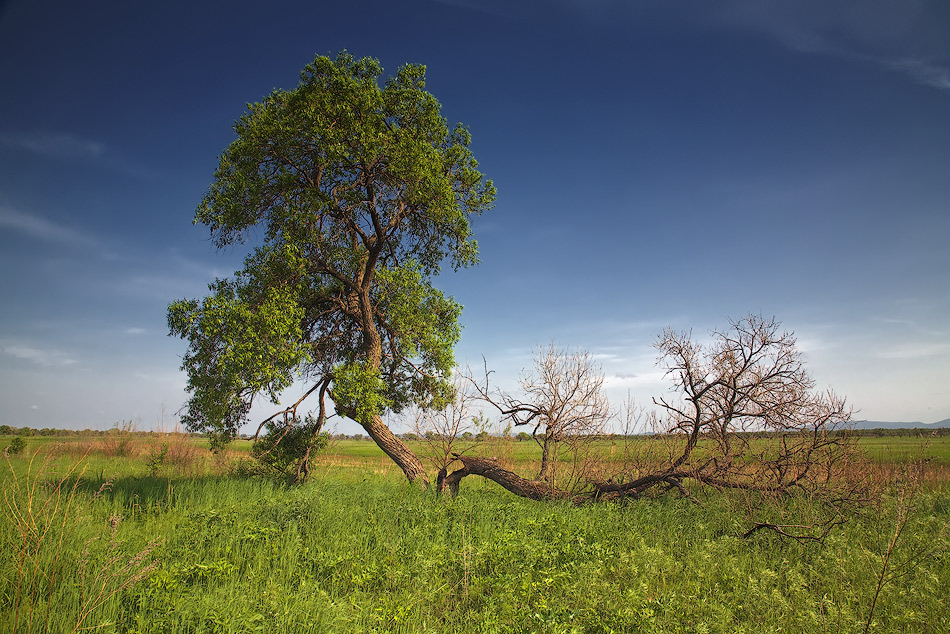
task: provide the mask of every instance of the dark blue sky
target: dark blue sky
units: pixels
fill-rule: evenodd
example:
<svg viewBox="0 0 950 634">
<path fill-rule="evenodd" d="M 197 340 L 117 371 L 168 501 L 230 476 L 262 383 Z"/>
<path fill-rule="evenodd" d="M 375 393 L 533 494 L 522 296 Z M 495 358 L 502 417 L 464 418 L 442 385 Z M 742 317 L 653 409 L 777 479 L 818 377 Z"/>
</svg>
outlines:
<svg viewBox="0 0 950 634">
<path fill-rule="evenodd" d="M 483 0 L 325 3 L 253 2 L 86 3 L 12 0 L 0 9 L 0 424 L 102 428 L 128 418 L 152 426 L 166 409 L 168 421 L 186 399 L 178 366 L 185 344 L 166 337 L 165 306 L 176 298 L 202 295 L 209 280 L 240 267 L 242 252 L 215 253 L 204 228 L 191 225 L 193 212 L 245 106 L 276 88 L 291 88 L 314 54 L 376 56 L 389 72 L 406 62 L 427 64 L 429 90 L 441 101 L 445 118 L 470 126 L 476 158 L 500 190 L 496 208 L 475 223 L 483 264 L 439 280 L 465 307 L 459 362 L 487 363 L 510 381 L 548 343 L 588 348 L 603 364 L 616 405 L 628 390 L 643 403 L 667 390 L 650 345 L 663 326 L 693 330 L 697 337 L 749 313 L 774 315 L 796 333 L 818 383 L 848 396 L 861 418 L 933 421 L 950 416 L 950 34 L 950 10 L 945 2 L 722 0 L 674 3 L 610 0 L 510 1 Z"/>
</svg>

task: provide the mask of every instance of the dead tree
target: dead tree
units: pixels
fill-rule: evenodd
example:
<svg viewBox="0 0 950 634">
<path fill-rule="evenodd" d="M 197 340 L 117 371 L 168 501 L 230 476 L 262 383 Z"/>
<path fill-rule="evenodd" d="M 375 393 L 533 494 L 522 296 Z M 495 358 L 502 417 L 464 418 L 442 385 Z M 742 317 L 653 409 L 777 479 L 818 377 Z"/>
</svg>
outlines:
<svg viewBox="0 0 950 634">
<path fill-rule="evenodd" d="M 475 428 L 475 416 L 473 387 L 471 382 L 456 374 L 452 384 L 454 391 L 454 399 L 443 409 L 427 409 L 415 407 L 407 413 L 410 428 L 420 439 L 423 456 L 438 470 L 436 490 L 441 493 L 447 489 L 446 476 L 449 465 L 456 460 L 456 456 L 464 455 L 476 445 L 472 432 Z"/>
<path fill-rule="evenodd" d="M 557 481 L 558 450 L 566 449 L 571 458 L 571 471 L 561 479 L 567 483 L 576 483 L 583 475 L 585 450 L 590 441 L 603 432 L 610 417 L 610 407 L 603 390 L 604 376 L 601 369 L 587 351 L 559 349 L 553 345 L 538 349 L 533 371 L 523 374 L 519 382 L 522 398 L 489 387 L 487 371 L 482 385 L 469 378 L 481 398 L 499 411 L 503 420 L 509 420 L 514 427 L 530 426 L 532 430 L 531 435 L 541 448 L 541 460 L 537 480 L 554 486 Z"/>
<path fill-rule="evenodd" d="M 622 460 L 610 477 L 588 477 L 583 485 L 566 490 L 549 477 L 551 453 L 543 454 L 541 470 L 536 481 L 525 480 L 481 459 L 458 456 L 459 469 L 447 476 L 453 491 L 466 475 L 483 475 L 515 493 L 529 498 L 568 498 L 575 501 L 636 499 L 645 495 L 675 492 L 689 496 L 702 489 L 730 490 L 749 497 L 749 508 L 765 509 L 762 499 L 776 499 L 801 491 L 825 511 L 810 527 L 788 526 L 773 518 L 754 523 L 794 537 L 792 529 L 811 528 L 811 534 L 826 535 L 828 526 L 844 520 L 848 505 L 860 500 L 860 490 L 850 463 L 852 443 L 843 431 L 852 414 L 844 399 L 830 391 L 820 392 L 806 370 L 793 334 L 781 331 L 776 320 L 751 316 L 730 323 L 729 329 L 712 333 L 711 344 L 696 343 L 690 334 L 665 330 L 655 342 L 660 364 L 672 380 L 675 397 L 653 399 L 657 409 L 652 416 L 657 433 L 650 442 L 662 442 L 666 452 L 647 451 L 635 460 Z M 599 428 L 606 420 L 606 402 L 601 393 L 602 379 L 586 354 L 563 355 L 550 350 L 538 356 L 537 375 L 521 380 L 524 401 L 487 388 L 487 379 L 478 392 L 517 425 L 534 424 L 534 436 L 542 444 Z"/>
</svg>

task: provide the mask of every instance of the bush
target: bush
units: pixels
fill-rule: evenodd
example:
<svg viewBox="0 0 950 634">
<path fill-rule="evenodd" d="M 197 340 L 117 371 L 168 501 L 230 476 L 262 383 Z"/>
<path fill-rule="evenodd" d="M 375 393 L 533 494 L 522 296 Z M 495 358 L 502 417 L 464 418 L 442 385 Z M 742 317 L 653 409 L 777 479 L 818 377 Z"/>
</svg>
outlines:
<svg viewBox="0 0 950 634">
<path fill-rule="evenodd" d="M 329 445 L 329 433 L 320 431 L 313 416 L 308 417 L 289 427 L 275 423 L 266 425 L 266 434 L 255 442 L 251 452 L 259 467 L 258 474 L 273 476 L 293 482 L 298 481 L 298 465 L 308 457 L 308 452 L 320 451 Z M 305 477 L 306 469 L 304 467 L 300 480 Z"/>
<path fill-rule="evenodd" d="M 150 474 L 153 478 L 157 476 L 161 468 L 166 462 L 168 455 L 169 448 L 167 443 L 162 443 L 161 450 L 154 450 L 150 451 L 146 463 L 149 469 Z"/>
<path fill-rule="evenodd" d="M 21 453 L 25 449 L 26 444 L 22 437 L 17 436 L 12 439 L 10 443 L 5 450 L 8 455 L 16 455 Z"/>
</svg>

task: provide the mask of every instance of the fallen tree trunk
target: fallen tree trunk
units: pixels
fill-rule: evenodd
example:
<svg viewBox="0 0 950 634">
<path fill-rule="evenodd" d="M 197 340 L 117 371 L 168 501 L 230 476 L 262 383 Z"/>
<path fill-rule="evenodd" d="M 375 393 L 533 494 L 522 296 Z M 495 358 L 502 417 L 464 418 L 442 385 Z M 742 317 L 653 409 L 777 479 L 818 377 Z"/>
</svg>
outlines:
<svg viewBox="0 0 950 634">
<path fill-rule="evenodd" d="M 560 489 L 542 480 L 528 480 L 501 466 L 496 459 L 469 456 L 453 453 L 453 458 L 463 465 L 458 469 L 449 473 L 446 467 L 440 470 L 437 481 L 437 489 L 440 493 L 449 492 L 453 497 L 458 494 L 462 478 L 471 475 L 477 475 L 493 481 L 509 491 L 519 496 L 534 500 L 571 500 L 575 505 L 593 501 L 621 500 L 625 498 L 635 499 L 654 486 L 666 485 L 667 490 L 676 489 L 686 497 L 692 498 L 680 481 L 691 474 L 679 471 L 669 471 L 645 476 L 629 482 L 622 483 L 589 481 L 587 488 L 581 492 L 573 492 Z"/>
<path fill-rule="evenodd" d="M 525 479 L 504 468 L 494 459 L 453 454 L 454 459 L 462 463 L 462 467 L 450 473 L 446 469 L 440 470 L 437 487 L 439 491 L 449 490 L 453 496 L 458 493 L 461 480 L 468 475 L 478 475 L 486 478 L 498 484 L 507 490 L 519 496 L 535 500 L 548 500 L 574 498 L 569 492 L 561 490 L 543 481 Z"/>
</svg>

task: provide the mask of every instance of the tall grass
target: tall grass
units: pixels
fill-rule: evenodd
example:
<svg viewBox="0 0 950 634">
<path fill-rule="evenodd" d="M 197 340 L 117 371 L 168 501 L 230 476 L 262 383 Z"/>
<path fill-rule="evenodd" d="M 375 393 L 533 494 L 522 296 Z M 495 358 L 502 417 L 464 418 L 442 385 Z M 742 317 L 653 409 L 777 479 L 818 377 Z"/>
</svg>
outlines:
<svg viewBox="0 0 950 634">
<path fill-rule="evenodd" d="M 108 490 L 110 483 L 105 481 L 89 499 L 83 500 L 79 490 L 85 468 L 85 458 L 56 466 L 53 452 L 48 452 L 38 461 L 39 452 L 34 452 L 22 471 L 18 472 L 7 456 L 9 475 L 3 481 L 4 522 L 2 536 L 7 556 L 3 562 L 3 596 L 10 598 L 11 614 L 3 613 L 0 622 L 11 632 L 75 632 L 101 606 L 117 594 L 131 587 L 146 577 L 157 564 L 145 560 L 155 546 L 155 542 L 127 558 L 116 532 L 122 517 L 116 514 L 110 516 L 111 533 L 106 548 L 93 548 L 100 537 L 87 537 L 77 558 L 77 537 L 86 532 L 88 504 Z"/>
<path fill-rule="evenodd" d="M 188 476 L 168 467 L 153 477 L 143 455 L 91 460 L 82 478 L 68 477 L 61 491 L 72 496 L 69 528 L 59 552 L 59 581 L 46 613 L 47 577 L 36 594 L 38 611 L 30 630 L 20 609 L 21 631 L 42 631 L 48 611 L 51 631 L 70 631 L 82 614 L 83 597 L 99 596 L 90 570 L 112 570 L 117 574 L 80 627 L 109 632 L 851 632 L 950 632 L 950 562 L 945 524 L 950 518 L 950 497 L 945 487 L 922 486 L 902 514 L 896 480 L 875 508 L 830 534 L 822 547 L 760 534 L 742 540 L 743 521 L 735 512 L 745 501 L 726 493 L 703 497 L 704 508 L 682 499 L 663 498 L 624 505 L 573 506 L 520 500 L 488 482 L 471 482 L 454 501 L 417 491 L 383 466 L 367 442 L 334 446 L 307 485 L 290 488 L 265 480 L 234 477 L 224 468 Z M 0 569 L 0 590 L 5 598 L 14 597 L 17 559 L 5 554 Z M 9 494 L 24 484 L 29 460 L 17 457 L 2 489 Z M 898 520 L 904 522 L 900 538 L 892 552 L 889 577 L 881 583 L 881 562 Z M 63 456 L 39 479 L 38 492 L 66 476 Z M 13 631 L 13 601 L 0 606 L 0 631 Z M 785 508 L 791 522 L 808 512 L 806 499 Z M 6 538 L 18 535 L 8 516 L 1 527 Z M 125 564 L 144 551 L 137 568 L 124 569 Z M 121 556 L 109 564 L 112 545 Z M 924 545 L 928 556 L 912 558 Z"/>
</svg>

